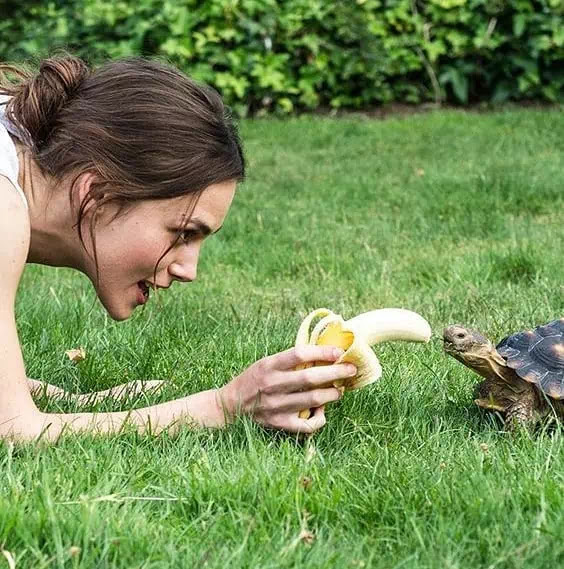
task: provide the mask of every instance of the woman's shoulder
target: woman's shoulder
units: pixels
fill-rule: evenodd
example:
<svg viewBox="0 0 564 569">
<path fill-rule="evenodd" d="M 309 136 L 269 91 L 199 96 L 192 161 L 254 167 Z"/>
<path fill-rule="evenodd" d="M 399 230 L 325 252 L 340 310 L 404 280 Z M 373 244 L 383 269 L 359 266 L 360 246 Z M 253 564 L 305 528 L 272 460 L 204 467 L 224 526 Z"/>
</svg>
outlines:
<svg viewBox="0 0 564 569">
<path fill-rule="evenodd" d="M 21 198 L 13 184 L 6 176 L 0 174 L 0 275 L 0 298 L 7 293 L 15 292 L 25 265 L 30 244 L 30 224 L 27 206 Z"/>
<path fill-rule="evenodd" d="M 19 168 L 19 164 L 16 146 L 13 140 L 2 112 L 0 110 L 0 174 L 8 178 L 23 201 L 27 204 L 25 196 L 18 183 Z"/>
<path fill-rule="evenodd" d="M 10 232 L 14 232 L 21 235 L 29 235 L 30 224 L 29 221 L 29 211 L 27 201 L 23 199 L 19 192 L 19 190 L 15 185 L 13 180 L 0 172 L 0 220 L 2 220 L 0 231 L 2 235 L 6 235 L 6 228 L 10 227 Z M 21 232 L 16 230 L 21 227 Z"/>
</svg>

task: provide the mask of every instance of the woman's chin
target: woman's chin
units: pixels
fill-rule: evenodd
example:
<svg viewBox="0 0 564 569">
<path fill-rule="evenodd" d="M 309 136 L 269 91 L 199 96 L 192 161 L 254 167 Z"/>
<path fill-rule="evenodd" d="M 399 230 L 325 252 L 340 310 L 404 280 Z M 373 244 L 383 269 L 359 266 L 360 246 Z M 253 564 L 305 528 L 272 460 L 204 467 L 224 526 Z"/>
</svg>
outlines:
<svg viewBox="0 0 564 569">
<path fill-rule="evenodd" d="M 109 312 L 108 312 L 111 318 L 115 321 L 124 321 L 128 319 L 131 315 L 133 311 L 128 312 L 130 313 L 124 314 L 117 314 Z"/>
<path fill-rule="evenodd" d="M 127 319 L 132 315 L 134 308 L 130 306 L 121 305 L 116 305 L 110 302 L 105 302 L 105 299 L 99 298 L 102 304 L 106 310 L 109 316 L 115 321 L 123 321 Z"/>
</svg>

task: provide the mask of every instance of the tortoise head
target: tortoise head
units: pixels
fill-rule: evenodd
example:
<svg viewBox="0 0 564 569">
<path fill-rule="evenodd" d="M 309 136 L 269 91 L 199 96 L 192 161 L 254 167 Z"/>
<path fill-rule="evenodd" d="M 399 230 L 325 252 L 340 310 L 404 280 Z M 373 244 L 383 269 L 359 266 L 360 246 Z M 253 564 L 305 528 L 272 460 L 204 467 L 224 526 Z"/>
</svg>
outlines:
<svg viewBox="0 0 564 569">
<path fill-rule="evenodd" d="M 446 327 L 443 333 L 444 351 L 465 365 L 484 377 L 489 378 L 492 374 L 492 367 L 499 366 L 505 366 L 505 362 L 497 352 L 495 346 L 481 333 L 458 324 Z"/>
</svg>

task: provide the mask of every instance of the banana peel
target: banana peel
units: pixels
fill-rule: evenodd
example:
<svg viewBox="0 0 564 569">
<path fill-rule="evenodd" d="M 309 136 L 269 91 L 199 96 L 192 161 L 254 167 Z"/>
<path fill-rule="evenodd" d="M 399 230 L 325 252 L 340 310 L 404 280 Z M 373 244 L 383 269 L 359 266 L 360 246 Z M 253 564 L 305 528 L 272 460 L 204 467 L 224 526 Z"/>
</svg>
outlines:
<svg viewBox="0 0 564 569">
<path fill-rule="evenodd" d="M 353 363 L 357 368 L 357 373 L 354 377 L 337 380 L 330 384 L 343 392 L 358 389 L 377 381 L 382 376 L 382 369 L 378 359 L 371 347 L 382 342 L 399 340 L 401 341 L 428 342 L 431 336 L 431 328 L 427 321 L 421 316 L 413 311 L 396 308 L 385 308 L 366 312 L 344 322 L 341 316 L 326 308 L 321 308 L 313 311 L 304 318 L 298 330 L 295 345 L 329 345 L 343 349 L 344 353 L 335 363 Z M 299 365 L 297 370 L 318 365 L 328 365 L 326 361 Z M 299 412 L 300 418 L 310 418 L 311 410 L 307 409 Z M 320 318 L 311 331 L 313 320 Z"/>
</svg>

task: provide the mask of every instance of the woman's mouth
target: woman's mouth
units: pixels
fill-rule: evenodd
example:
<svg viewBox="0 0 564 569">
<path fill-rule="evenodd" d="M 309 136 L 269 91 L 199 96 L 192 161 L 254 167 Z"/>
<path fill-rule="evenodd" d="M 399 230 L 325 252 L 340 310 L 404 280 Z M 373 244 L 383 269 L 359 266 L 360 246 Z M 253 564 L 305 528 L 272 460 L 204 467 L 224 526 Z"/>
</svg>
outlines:
<svg viewBox="0 0 564 569">
<path fill-rule="evenodd" d="M 146 281 L 140 281 L 137 283 L 138 285 L 137 302 L 142 305 L 146 303 L 149 298 L 150 290 L 149 286 L 144 282 Z"/>
</svg>

